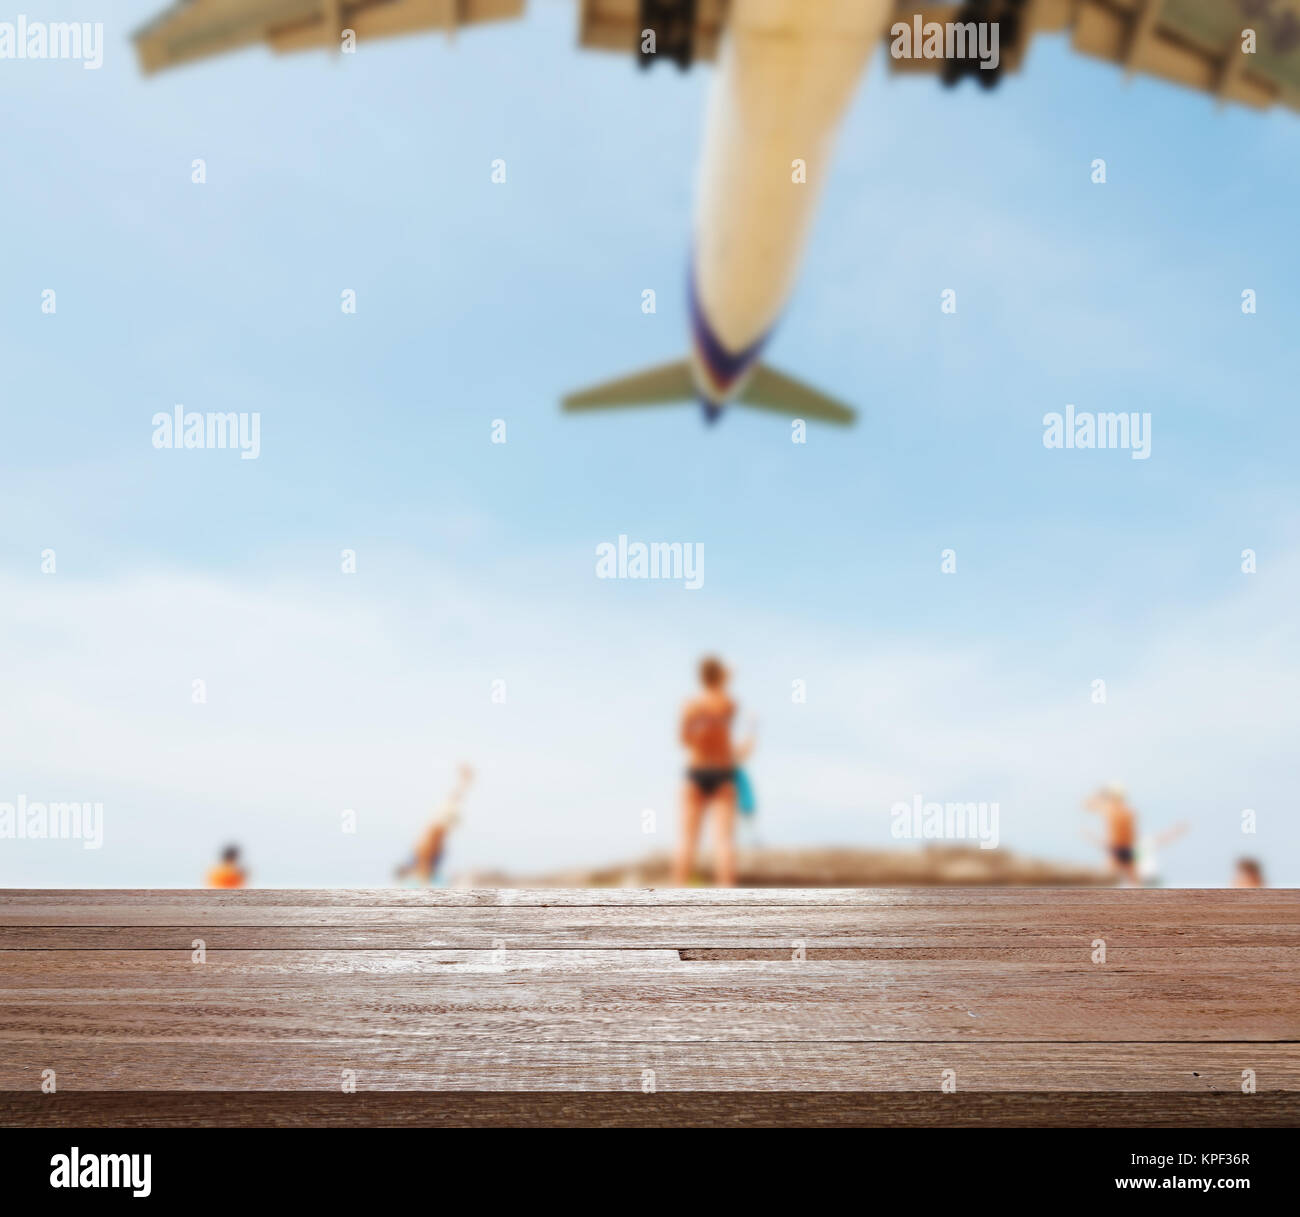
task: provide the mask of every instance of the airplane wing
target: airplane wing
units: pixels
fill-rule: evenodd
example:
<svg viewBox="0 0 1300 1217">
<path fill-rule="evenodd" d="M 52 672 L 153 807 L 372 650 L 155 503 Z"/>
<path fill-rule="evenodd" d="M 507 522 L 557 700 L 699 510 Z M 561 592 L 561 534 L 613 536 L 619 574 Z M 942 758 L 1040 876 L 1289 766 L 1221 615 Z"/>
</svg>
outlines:
<svg viewBox="0 0 1300 1217">
<path fill-rule="evenodd" d="M 339 46 L 341 30 L 352 29 L 359 40 L 426 31 L 454 33 L 460 26 L 521 17 L 527 0 L 179 0 L 134 35 L 141 67 L 145 74 L 263 42 L 278 52 Z M 639 54 L 643 29 L 656 29 L 656 56 L 673 60 L 685 67 L 694 59 L 713 59 L 724 26 L 728 0 L 579 0 L 579 42 L 583 47 Z"/>
<path fill-rule="evenodd" d="M 352 29 L 359 41 L 425 30 L 442 30 L 451 34 L 464 25 L 520 17 L 526 0 L 180 0 L 133 35 L 141 67 L 145 74 L 263 42 L 278 52 L 324 47 L 339 48 L 343 29 Z"/>
<path fill-rule="evenodd" d="M 1002 9 L 1012 20 L 1003 19 L 1000 70 L 983 72 L 973 61 L 964 73 L 991 84 L 1000 72 L 1018 70 L 1034 35 L 1042 33 L 1067 33 L 1074 51 L 1118 64 L 1126 73 L 1150 75 L 1231 101 L 1263 109 L 1279 103 L 1300 111 L 1300 0 L 996 0 L 990 5 L 904 1 L 897 5 L 894 20 L 910 21 L 919 15 L 923 23 L 977 20 L 972 11 L 978 7 Z M 943 60 L 887 58 L 893 72 L 944 72 Z M 1244 51 L 1245 30 L 1254 30 L 1254 50 Z"/>
</svg>

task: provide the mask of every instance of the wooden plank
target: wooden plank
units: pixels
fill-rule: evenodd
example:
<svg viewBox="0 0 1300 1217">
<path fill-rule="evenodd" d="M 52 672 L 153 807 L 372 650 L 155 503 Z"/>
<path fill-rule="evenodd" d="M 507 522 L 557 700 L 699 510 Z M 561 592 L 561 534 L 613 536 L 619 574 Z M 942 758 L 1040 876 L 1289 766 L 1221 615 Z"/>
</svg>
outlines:
<svg viewBox="0 0 1300 1217">
<path fill-rule="evenodd" d="M 1033 1092 L 1045 1089 L 1086 1093 L 1241 1093 L 1242 1069 L 1255 1069 L 1259 1093 L 1300 1093 L 1300 1045 L 1274 1046 L 1266 1057 L 1255 1043 L 1197 1044 L 1124 1043 L 1096 1045 L 700 1043 L 664 1044 L 657 1041 L 520 1044 L 405 1037 L 376 1039 L 355 1036 L 322 1044 L 302 1044 L 289 1053 L 277 1042 L 218 1043 L 197 1054 L 192 1044 L 176 1042 L 124 1046 L 106 1068 L 103 1047 L 82 1042 L 8 1043 L 0 1069 L 0 1091 L 39 1090 L 42 1069 L 55 1068 L 60 1089 L 99 1091 L 164 1090 L 332 1091 L 341 1089 L 343 1070 L 353 1070 L 359 1091 L 641 1091 L 648 1080 L 658 1091 L 863 1092 L 940 1091 L 946 1070 L 954 1070 L 956 1091 Z"/>
<path fill-rule="evenodd" d="M 680 936 L 695 944 L 702 935 L 721 934 L 734 938 L 853 937 L 868 929 L 929 927 L 940 931 L 985 928 L 1012 932 L 1034 926 L 1088 933 L 1138 920 L 1147 927 L 1284 925 L 1300 929 L 1300 901 L 1280 901 L 1179 907 L 1171 904 L 1144 910 L 1139 918 L 1125 916 L 1123 910 L 1061 902 L 1028 912 L 1015 906 L 881 907 L 877 915 L 864 911 L 848 919 L 836 906 L 697 906 L 685 918 L 677 908 L 624 906 L 532 907 L 525 918 L 506 908 L 343 907 L 232 905 L 50 905 L 0 908 L 0 926 L 143 926 L 212 927 L 343 926 L 427 927 L 431 933 L 460 936 L 509 934 L 532 941 L 579 942 L 592 935 L 617 935 L 616 946 Z"/>
<path fill-rule="evenodd" d="M 188 952 L 195 938 L 201 938 L 209 949 L 248 950 L 273 949 L 417 950 L 431 947 L 481 949 L 486 945 L 478 932 L 466 937 L 463 943 L 445 942 L 454 936 L 443 932 L 435 939 L 424 926 L 402 927 L 273 926 L 53 927 L 0 927 L 0 950 L 160 950 Z M 1075 952 L 1098 936 L 1096 928 L 1080 926 L 1047 930 L 1026 926 L 1000 936 L 997 947 L 991 947 L 988 933 L 979 929 L 919 925 L 889 933 L 846 933 L 835 939 L 805 939 L 809 953 L 859 949 L 914 953 L 930 950 L 1014 952 L 1032 950 Z M 1107 926 L 1103 934 L 1109 949 L 1160 949 L 1214 947 L 1246 949 L 1268 946 L 1300 948 L 1300 927 L 1284 925 L 1194 926 Z M 772 936 L 707 933 L 700 936 L 684 931 L 637 944 L 645 949 L 730 950 L 790 952 L 784 936 L 776 947 Z M 629 945 L 616 934 L 590 935 L 585 942 L 567 945 L 553 937 L 533 940 L 511 934 L 509 949 L 611 949 Z"/>
<path fill-rule="evenodd" d="M 1073 940 L 1066 945 L 1026 946 L 1018 935 L 1016 941 L 997 946 L 971 945 L 914 946 L 909 944 L 865 947 L 814 947 L 805 952 L 808 961 L 921 959 L 928 960 L 1000 960 L 1010 962 L 1028 961 L 1077 965 L 1085 955 L 1079 940 Z M 1138 963 L 1165 969 L 1191 970 L 1206 964 L 1224 967 L 1223 944 L 1191 946 L 1182 945 L 1136 946 L 1110 943 L 1108 964 L 1122 968 Z M 723 948 L 700 947 L 681 950 L 678 954 L 683 961 L 750 960 L 790 961 L 791 952 L 781 947 Z M 1235 958 L 1253 965 L 1270 964 L 1285 968 L 1296 967 L 1296 945 L 1261 946 L 1248 937 L 1234 951 Z"/>
<path fill-rule="evenodd" d="M 388 943 L 341 948 L 325 940 L 302 947 L 284 943 L 274 932 L 267 932 L 268 941 L 227 948 L 206 941 L 209 960 L 255 958 L 271 950 L 282 960 L 294 952 L 312 952 L 310 958 L 337 962 L 338 971 L 369 971 L 372 956 L 385 960 L 386 971 L 397 971 L 406 960 L 416 969 L 472 964 L 479 971 L 504 963 L 506 970 L 534 967 L 582 966 L 599 959 L 603 967 L 633 967 L 652 962 L 767 961 L 779 964 L 795 962 L 791 949 L 785 946 L 725 947 L 584 949 L 512 947 L 503 961 L 490 950 L 431 949 L 418 944 L 393 949 Z M 1073 937 L 1062 942 L 1015 939 L 995 946 L 974 935 L 959 940 L 934 937 L 927 941 L 899 940 L 868 946 L 812 946 L 802 949 L 806 962 L 868 960 L 887 961 L 924 960 L 1032 962 L 1076 965 L 1091 962 L 1091 943 Z M 1145 940 L 1108 943 L 1108 965 L 1123 968 L 1144 962 L 1162 969 L 1199 967 L 1204 964 L 1223 966 L 1223 946 L 1232 944 L 1236 961 L 1293 968 L 1297 957 L 1296 944 L 1262 945 L 1243 934 L 1241 944 L 1219 942 L 1192 945 L 1176 940 L 1149 946 Z M 114 968 L 126 963 L 135 955 L 156 956 L 168 966 L 189 965 L 193 941 L 178 941 L 161 950 L 151 946 L 137 950 L 111 942 L 111 929 L 100 927 L 101 941 L 89 947 L 20 948 L 11 952 L 0 950 L 0 992 L 7 988 L 6 979 L 23 975 L 24 953 L 40 954 L 40 975 L 58 975 L 59 954 L 85 956 L 90 952 L 112 951 Z M 105 966 L 101 955 L 95 970 Z"/>
<path fill-rule="evenodd" d="M 813 973 L 819 982 L 835 977 L 863 979 L 876 975 L 963 977 L 1020 977 L 1037 974 L 1144 974 L 1154 976 L 1232 975 L 1251 972 L 1272 977 L 1279 986 L 1300 975 L 1300 954 L 1288 947 L 1235 950 L 1231 958 L 1217 947 L 1108 952 L 1104 961 L 1094 964 L 1088 944 L 1078 944 L 1072 952 L 1022 954 L 1009 945 L 986 948 L 973 956 L 949 951 L 940 956 L 834 947 L 803 957 L 778 949 L 701 948 L 684 952 L 654 949 L 538 950 L 530 949 L 373 951 L 286 950 L 207 951 L 203 963 L 192 962 L 190 951 L 120 951 L 107 956 L 101 951 L 0 952 L 0 993 L 25 992 L 35 985 L 46 988 L 131 984 L 144 987 L 261 985 L 285 977 L 297 980 L 352 977 L 442 981 L 458 977 L 515 976 L 530 982 L 602 977 L 616 973 L 663 974 L 685 979 L 729 977 L 788 978 Z"/>
<path fill-rule="evenodd" d="M 1294 1042 L 1295 1024 L 1253 1008 L 1247 1001 L 1215 1002 L 1173 1030 L 1165 1018 L 1172 998 L 1166 993 L 1139 1000 L 1124 992 L 1098 991 L 1076 1000 L 1068 995 L 1036 999 L 1031 1007 L 1004 1013 L 976 994 L 957 994 L 950 1005 L 906 996 L 812 1004 L 799 1000 L 675 999 L 673 1008 L 648 1009 L 645 1002 L 577 992 L 560 992 L 532 1006 L 518 999 L 494 1005 L 488 993 L 476 1000 L 430 999 L 411 994 L 343 1001 L 312 990 L 299 996 L 314 1008 L 308 1013 L 287 999 L 211 1000 L 200 994 L 178 995 L 170 1005 L 124 994 L 124 1002 L 87 1001 L 56 1007 L 3 1006 L 11 1024 L 0 1037 L 7 1058 L 24 1043 L 96 1045 L 100 1068 L 111 1079 L 125 1062 L 148 1083 L 153 1048 L 169 1041 L 190 1045 L 196 1059 L 228 1042 L 272 1044 L 295 1057 L 306 1043 L 329 1044 L 363 1034 L 383 1038 L 410 1036 L 485 1043 L 587 1044 L 597 1039 L 623 1043 L 656 1042 L 667 1045 L 735 1041 L 770 1044 L 795 1040 L 809 1044 L 891 1042 L 1032 1044 L 1065 1041 L 1081 1044 L 1134 1043 L 1214 1043 L 1226 1037 L 1259 1045 L 1259 1069 L 1272 1060 L 1266 1046 Z"/>
<path fill-rule="evenodd" d="M 210 1040 L 242 1035 L 291 1040 L 339 1038 L 359 1030 L 548 1041 L 606 1039 L 880 1040 L 1125 1041 L 1300 1040 L 1296 972 L 1259 964 L 1255 978 L 1273 977 L 1267 992 L 1252 984 L 1249 966 L 1227 962 L 1189 967 L 1067 965 L 994 961 L 844 961 L 787 963 L 735 961 L 647 966 L 512 969 L 490 965 L 354 973 L 285 966 L 277 970 L 241 964 L 160 964 L 151 953 L 151 967 L 106 969 L 98 955 L 91 966 L 6 970 L 0 1005 L 0 1043 L 85 1029 L 86 1036 Z"/>
<path fill-rule="evenodd" d="M 503 939 L 511 949 L 680 948 L 788 949 L 798 940 L 814 951 L 833 948 L 896 949 L 1075 950 L 1101 936 L 1110 948 L 1300 946 L 1300 893 L 1288 891 L 1017 889 L 648 891 L 380 891 L 117 892 L 19 891 L 0 894 L 0 949 L 188 949 L 197 937 L 211 948 L 483 949 Z"/>
<path fill-rule="evenodd" d="M 1300 1103 L 1293 1094 L 1192 1094 L 1165 1092 L 1102 1094 L 1071 1092 L 848 1093 L 590 1092 L 303 1092 L 62 1092 L 54 1096 L 0 1093 L 0 1125 L 77 1128 L 232 1127 L 476 1127 L 654 1127 L 969 1128 L 1050 1126 L 1068 1128 L 1294 1128 L 1300 1115 Z"/>
</svg>

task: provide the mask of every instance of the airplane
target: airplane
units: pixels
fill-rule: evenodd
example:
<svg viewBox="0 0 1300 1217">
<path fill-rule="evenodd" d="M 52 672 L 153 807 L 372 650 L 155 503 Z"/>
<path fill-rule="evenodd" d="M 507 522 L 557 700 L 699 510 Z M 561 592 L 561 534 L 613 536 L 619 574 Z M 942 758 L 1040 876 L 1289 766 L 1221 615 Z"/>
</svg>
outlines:
<svg viewBox="0 0 1300 1217">
<path fill-rule="evenodd" d="M 662 59 L 685 68 L 698 59 L 718 61 L 707 105 L 688 285 L 691 329 L 689 356 L 566 395 L 562 408 L 575 412 L 697 402 L 710 423 L 733 404 L 842 425 L 855 421 L 852 407 L 765 364 L 761 357 L 795 282 L 821 183 L 827 175 L 835 133 L 876 44 L 916 31 L 917 52 L 886 58 L 892 71 L 938 71 L 949 85 L 969 74 L 986 87 L 1020 66 L 1032 35 L 1070 30 L 1075 50 L 1155 76 L 1262 109 L 1278 102 L 1300 110 L 1300 17 L 1295 0 L 976 0 L 943 4 L 901 0 L 579 0 L 580 45 L 637 55 L 643 67 Z M 181 0 L 134 35 L 144 73 L 264 41 L 277 51 L 340 46 L 345 29 L 359 41 L 434 28 L 452 35 L 464 25 L 521 17 L 526 0 Z M 995 62 L 920 54 L 921 34 L 974 22 L 996 22 L 1002 32 Z"/>
</svg>

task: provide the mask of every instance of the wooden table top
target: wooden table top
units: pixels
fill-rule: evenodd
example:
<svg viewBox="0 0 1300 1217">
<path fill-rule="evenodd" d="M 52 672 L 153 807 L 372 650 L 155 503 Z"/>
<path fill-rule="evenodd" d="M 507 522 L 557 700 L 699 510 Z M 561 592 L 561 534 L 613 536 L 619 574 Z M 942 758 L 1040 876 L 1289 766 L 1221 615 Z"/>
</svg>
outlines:
<svg viewBox="0 0 1300 1217">
<path fill-rule="evenodd" d="M 572 890 L 0 891 L 0 1124 L 55 1125 L 513 1124 L 1292 1125 L 1300 1122 L 1300 890 L 920 889 Z"/>
</svg>

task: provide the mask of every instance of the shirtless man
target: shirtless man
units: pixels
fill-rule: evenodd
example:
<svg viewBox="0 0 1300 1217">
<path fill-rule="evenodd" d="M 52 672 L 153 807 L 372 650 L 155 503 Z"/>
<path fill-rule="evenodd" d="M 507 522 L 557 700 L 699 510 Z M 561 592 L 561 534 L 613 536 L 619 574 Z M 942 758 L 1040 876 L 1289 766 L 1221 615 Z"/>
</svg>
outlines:
<svg viewBox="0 0 1300 1217">
<path fill-rule="evenodd" d="M 460 803 L 473 777 L 473 771 L 467 764 L 459 766 L 457 782 L 445 801 L 438 809 L 429 825 L 417 843 L 413 854 L 408 861 L 397 869 L 396 876 L 399 880 L 411 880 L 426 884 L 433 883 L 438 870 L 450 831 L 460 822 Z"/>
<path fill-rule="evenodd" d="M 1261 866 L 1258 860 L 1248 857 L 1244 857 L 1237 860 L 1233 884 L 1234 888 L 1261 888 L 1265 886 Z"/>
<path fill-rule="evenodd" d="M 1135 848 L 1137 832 L 1136 814 L 1126 801 L 1126 793 L 1122 785 L 1113 782 L 1086 801 L 1085 809 L 1103 816 L 1106 834 L 1104 845 L 1110 856 L 1112 872 L 1121 877 L 1131 886 L 1138 886 L 1139 880 L 1135 860 Z"/>
<path fill-rule="evenodd" d="M 683 798 L 681 831 L 672 876 L 676 886 L 685 886 L 690 876 L 699 832 L 706 810 L 713 807 L 717 880 L 719 886 L 736 886 L 736 860 L 734 838 L 736 811 L 736 756 L 731 740 L 731 724 L 737 708 L 727 693 L 728 672 L 717 658 L 705 658 L 699 665 L 700 693 L 686 704 L 681 717 L 680 738 L 689 755 Z"/>
</svg>

